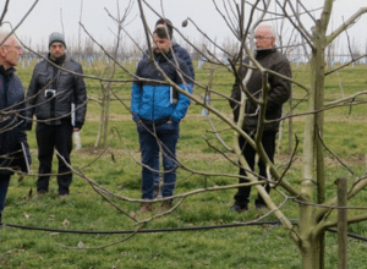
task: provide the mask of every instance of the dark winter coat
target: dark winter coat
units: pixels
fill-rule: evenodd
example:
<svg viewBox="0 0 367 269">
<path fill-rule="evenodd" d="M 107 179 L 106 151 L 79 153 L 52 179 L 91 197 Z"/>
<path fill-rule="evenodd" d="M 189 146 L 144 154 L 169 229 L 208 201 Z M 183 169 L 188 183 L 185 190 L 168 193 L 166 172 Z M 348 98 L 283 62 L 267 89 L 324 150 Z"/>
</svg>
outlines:
<svg viewBox="0 0 367 269">
<path fill-rule="evenodd" d="M 71 74 L 65 71 L 60 70 L 46 61 L 44 59 L 35 66 L 27 95 L 27 117 L 32 119 L 34 114 L 35 114 L 38 120 L 48 120 L 58 118 L 55 120 L 49 121 L 44 123 L 51 125 L 60 125 L 62 120 L 71 122 L 71 104 L 74 103 L 76 108 L 75 113 L 75 124 L 74 126 L 80 129 L 84 123 L 86 112 L 86 103 L 87 97 L 85 84 L 83 78 Z M 77 62 L 67 57 L 62 63 L 56 63 L 59 65 L 68 70 L 82 75 L 83 71 L 81 65 Z M 29 131 L 32 127 L 32 122 L 28 121 L 27 128 Z M 55 89 L 55 95 L 53 92 Z"/>
<path fill-rule="evenodd" d="M 8 170 L 3 170 L 4 168 L 8 169 L 19 170 L 27 172 L 26 158 L 29 165 L 31 163 L 31 159 L 25 129 L 25 119 L 24 121 L 25 114 L 24 89 L 20 80 L 14 73 L 16 69 L 12 68 L 5 70 L 1 64 L 0 69 L 0 176 L 6 174 L 12 174 L 14 173 Z"/>
<path fill-rule="evenodd" d="M 291 82 L 272 74 L 268 74 L 268 81 L 270 88 L 267 101 L 266 114 L 265 116 L 266 120 L 275 120 L 281 118 L 282 112 L 282 105 L 289 99 L 291 92 Z M 268 50 L 259 50 L 255 57 L 260 64 L 263 67 L 276 72 L 285 76 L 291 78 L 291 71 L 290 64 L 286 57 L 278 52 L 276 49 L 270 49 Z M 245 117 L 242 129 L 248 131 L 252 131 L 257 129 L 258 123 L 258 106 L 248 98 L 245 107 Z M 246 85 L 249 92 L 254 95 L 255 98 L 259 99 L 262 93 L 263 78 L 261 72 L 258 70 L 253 70 L 250 78 Z M 232 90 L 231 98 L 241 102 L 241 91 L 240 84 L 245 77 L 247 72 L 247 68 L 243 66 L 240 69 L 239 73 L 241 80 L 236 80 Z M 278 131 L 279 127 L 279 121 L 272 121 L 264 125 L 264 131 Z M 234 120 L 237 121 L 239 114 L 238 104 L 232 101 L 229 101 L 234 113 Z M 249 63 L 249 59 L 247 58 L 243 61 L 247 64 Z"/>
<path fill-rule="evenodd" d="M 146 121 L 164 121 L 173 120 L 179 122 L 186 114 L 188 107 L 190 104 L 190 99 L 184 95 L 175 91 L 172 87 L 166 84 L 162 84 L 146 81 L 135 81 L 132 86 L 132 91 L 131 112 L 132 110 L 134 120 L 140 119 Z M 172 55 L 170 51 L 166 56 L 168 60 L 160 54 L 154 54 L 155 60 L 166 75 L 181 88 L 186 90 L 192 93 L 191 83 L 184 83 L 181 79 L 172 63 Z M 164 79 L 159 71 L 155 69 L 154 65 L 150 59 L 146 57 L 139 62 L 136 73 L 136 76 L 143 78 L 163 81 Z M 177 60 L 181 71 L 185 74 L 189 73 L 188 67 L 186 65 L 179 57 Z"/>
</svg>

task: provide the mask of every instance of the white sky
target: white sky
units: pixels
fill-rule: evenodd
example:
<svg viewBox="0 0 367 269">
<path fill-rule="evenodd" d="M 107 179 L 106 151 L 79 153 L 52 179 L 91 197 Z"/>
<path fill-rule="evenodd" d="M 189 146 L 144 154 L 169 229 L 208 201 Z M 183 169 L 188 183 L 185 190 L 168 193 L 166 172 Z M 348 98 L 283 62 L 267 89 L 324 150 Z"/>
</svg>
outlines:
<svg viewBox="0 0 367 269">
<path fill-rule="evenodd" d="M 67 45 L 77 45 L 78 35 L 81 0 L 40 0 L 36 7 L 23 24 L 18 28 L 17 35 L 24 41 L 32 39 L 32 47 L 42 44 L 47 47 L 48 37 L 51 32 L 57 31 L 62 32 L 61 21 L 61 13 L 62 15 Z M 218 41 L 223 41 L 230 38 L 231 34 L 222 18 L 215 9 L 212 0 L 149 0 L 149 3 L 155 8 L 161 12 L 161 2 L 163 2 L 164 10 L 166 17 L 170 18 L 174 25 L 180 29 L 185 35 L 200 41 L 201 38 L 195 27 L 191 23 L 185 28 L 181 27 L 181 22 L 188 17 L 194 20 L 198 25 L 204 31 L 213 39 L 217 38 Z M 110 31 L 116 29 L 111 19 L 103 8 L 107 8 L 113 15 L 117 13 L 116 0 L 84 0 L 83 7 L 82 22 L 95 38 L 100 42 L 104 44 L 108 44 L 113 42 L 113 35 Z M 334 29 L 342 23 L 342 15 L 345 21 L 361 7 L 367 7 L 367 0 L 336 0 L 331 24 Z M 5 21 L 11 22 L 14 27 L 34 2 L 34 0 L 11 0 L 4 22 Z M 144 39 L 144 34 L 141 20 L 139 14 L 137 2 L 135 2 L 134 7 L 127 21 L 132 21 L 126 28 L 133 37 L 138 37 L 142 42 Z M 349 35 L 362 45 L 366 45 L 367 32 L 365 27 L 367 24 L 367 13 L 359 20 L 353 28 L 349 31 Z M 154 15 L 145 7 L 148 24 L 153 27 L 158 17 Z M 311 8 L 319 7 L 322 0 L 303 0 L 304 5 Z M 126 7 L 128 0 L 119 0 L 121 13 L 122 13 Z M 2 11 L 6 0 L 0 0 L 0 11 Z M 82 32 L 82 40 L 85 40 L 86 34 Z M 310 27 L 309 23 L 305 21 L 305 26 Z M 215 1 L 220 4 L 222 0 Z M 248 0 L 251 2 L 256 2 L 253 0 Z M 314 14 L 318 16 L 318 12 Z"/>
</svg>

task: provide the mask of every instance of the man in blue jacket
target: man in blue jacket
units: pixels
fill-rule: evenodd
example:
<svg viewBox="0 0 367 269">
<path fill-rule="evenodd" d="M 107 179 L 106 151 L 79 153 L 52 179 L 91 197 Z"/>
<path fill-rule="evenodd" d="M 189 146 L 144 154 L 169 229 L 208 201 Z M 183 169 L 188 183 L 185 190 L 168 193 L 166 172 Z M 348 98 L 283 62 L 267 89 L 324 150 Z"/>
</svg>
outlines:
<svg viewBox="0 0 367 269">
<path fill-rule="evenodd" d="M 9 35 L 3 32 L 0 36 L 0 125 L 0 227 L 1 225 L 1 215 L 5 205 L 5 200 L 10 180 L 11 175 L 14 174 L 14 170 L 20 170 L 24 172 L 29 172 L 30 157 L 25 130 L 25 118 L 24 90 L 20 79 L 14 74 L 19 56 L 23 54 L 23 51 L 15 37 L 11 35 L 6 40 L 2 40 Z"/>
<path fill-rule="evenodd" d="M 161 18 L 156 22 L 155 26 L 156 30 L 157 28 L 161 28 L 165 29 L 168 33 L 169 36 L 171 36 L 171 42 L 173 51 L 177 57 L 183 60 L 189 69 L 189 78 L 185 78 L 189 81 L 193 83 L 195 79 L 195 74 L 193 66 L 192 60 L 187 50 L 180 46 L 175 40 L 173 36 L 173 28 L 172 24 L 170 20 L 165 18 Z M 159 174 L 155 172 L 154 189 L 154 197 L 157 197 L 159 194 Z M 159 171 L 159 156 L 156 156 L 154 167 L 154 171 L 155 170 Z M 144 56 L 149 56 L 149 51 L 148 49 L 146 55 Z"/>
<path fill-rule="evenodd" d="M 161 28 L 157 28 L 153 34 L 153 54 L 154 60 L 147 57 L 140 61 L 136 73 L 136 80 L 132 86 L 132 92 L 131 111 L 133 115 L 133 119 L 136 120 L 142 157 L 142 198 L 150 200 L 153 199 L 154 175 L 155 159 L 161 148 L 163 155 L 164 179 L 162 190 L 163 198 L 172 196 L 176 180 L 176 146 L 179 136 L 179 123 L 185 117 L 190 101 L 188 97 L 177 91 L 165 81 L 170 80 L 184 90 L 191 94 L 191 84 L 186 84 L 184 77 L 189 74 L 188 66 L 179 58 L 174 59 L 171 48 L 172 44 L 168 32 Z M 142 205 L 140 212 L 153 209 L 152 204 L 148 203 Z M 172 199 L 168 199 L 163 205 L 166 209 L 172 205 Z"/>
</svg>

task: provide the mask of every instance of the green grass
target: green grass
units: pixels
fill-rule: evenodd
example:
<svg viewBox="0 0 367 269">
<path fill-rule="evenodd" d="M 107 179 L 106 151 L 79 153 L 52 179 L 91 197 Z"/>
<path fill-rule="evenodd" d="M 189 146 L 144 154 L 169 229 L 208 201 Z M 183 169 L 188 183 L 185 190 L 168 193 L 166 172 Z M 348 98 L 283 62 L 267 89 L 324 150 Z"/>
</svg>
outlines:
<svg viewBox="0 0 367 269">
<path fill-rule="evenodd" d="M 265 225 L 205 231 L 139 234 L 124 242 L 111 247 L 98 250 L 92 249 L 67 249 L 56 244 L 76 247 L 81 241 L 85 247 L 101 246 L 124 239 L 124 235 L 87 235 L 55 233 L 23 230 L 6 227 L 0 229 L 0 268 L 204 268 L 268 268 L 301 268 L 301 259 L 299 251 L 283 228 Z M 65 200 L 57 200 L 57 183 L 53 176 L 50 182 L 50 193 L 34 200 L 36 176 L 26 176 L 22 182 L 17 182 L 17 176 L 13 176 L 7 198 L 7 205 L 3 214 L 3 222 L 59 229 L 84 230 L 132 230 L 136 228 L 133 221 L 117 210 L 95 193 L 87 182 L 78 176 L 74 176 L 70 197 Z M 87 121 L 81 133 L 83 149 L 72 153 L 72 165 L 115 194 L 139 199 L 141 195 L 141 168 L 131 155 L 140 161 L 138 138 L 135 125 L 130 118 L 129 112 L 117 101 L 112 101 L 109 128 L 122 136 L 122 144 L 111 131 L 108 138 L 109 150 L 94 162 L 100 152 L 92 148 L 98 131 L 100 106 L 91 100 L 88 104 Z M 146 228 L 186 227 L 227 224 L 252 220 L 262 215 L 251 203 L 249 211 L 239 214 L 229 211 L 236 190 L 224 190 L 191 196 L 184 200 L 180 207 L 171 214 L 148 223 Z M 366 105 L 352 108 L 339 108 L 325 112 L 325 126 L 324 135 L 327 146 L 361 176 L 365 173 L 367 145 L 364 140 L 367 129 L 365 117 Z M 182 164 L 194 170 L 212 173 L 230 173 L 236 175 L 238 169 L 215 150 L 208 148 L 203 136 L 220 149 L 224 149 L 216 140 L 205 117 L 201 117 L 201 106 L 192 105 L 187 116 L 182 123 L 177 155 Z M 238 182 L 235 177 L 193 175 L 179 168 L 175 194 L 185 193 L 199 188 L 232 184 Z M 300 117 L 293 120 L 293 135 L 297 135 L 301 142 L 298 149 L 297 160 L 285 176 L 298 190 L 302 177 L 302 154 L 305 117 Z M 352 183 L 353 179 L 331 154 L 325 151 L 326 199 L 336 195 L 334 180 L 343 175 Z M 346 95 L 365 90 L 364 66 L 347 68 L 339 74 Z M 349 238 L 348 252 L 349 268 L 366 268 L 364 262 L 367 258 L 366 243 Z M 233 78 L 228 71 L 220 69 L 215 72 L 213 88 L 222 93 L 230 94 Z M 335 234 L 326 233 L 326 268 L 337 268 L 337 238 Z M 340 98 L 338 77 L 334 75 L 326 80 L 326 100 Z M 286 120 L 281 152 L 276 155 L 276 165 L 281 164 L 287 157 L 288 122 Z M 289 219 L 299 218 L 298 205 L 289 200 L 282 210 Z M 38 165 L 36 143 L 33 131 L 28 134 L 33 157 L 32 172 L 36 173 Z M 227 101 L 213 95 L 213 106 L 230 116 L 231 112 Z M 96 98 L 101 98 L 99 81 L 86 79 L 89 94 Z M 112 199 L 121 209 L 132 213 L 139 209 L 139 204 Z M 306 67 L 294 68 L 293 73 L 297 80 L 306 82 L 310 76 Z M 367 237 L 367 224 L 363 222 L 349 226 L 349 231 Z M 114 84 L 114 89 L 120 97 L 128 99 L 130 95 L 129 85 Z M 217 125 L 224 140 L 231 146 L 233 134 L 223 125 Z M 26 88 L 33 70 L 19 68 L 18 73 Z M 350 204 L 362 206 L 366 204 L 366 191 L 361 191 Z M 200 68 L 196 73 L 199 83 L 207 84 L 209 71 Z M 277 205 L 285 199 L 273 190 L 271 195 Z M 306 102 L 301 102 L 293 113 L 305 112 Z M 301 98 L 305 93 L 295 86 L 294 97 Z M 140 220 L 148 218 L 151 214 L 137 215 Z M 254 189 L 250 198 L 253 203 L 257 195 Z M 94 74 L 87 65 L 84 69 L 87 74 Z M 57 162 L 55 157 L 52 170 L 56 173 Z M 204 90 L 196 87 L 194 92 L 202 94 Z M 125 74 L 119 71 L 118 78 L 126 78 Z M 352 210 L 349 214 L 356 214 L 363 211 Z M 264 220 L 276 220 L 273 215 Z M 214 123 L 220 123 L 217 118 L 213 117 Z M 32 197 L 28 198 L 31 188 L 33 193 Z M 227 155 L 234 160 L 234 155 Z M 66 226 L 64 220 L 70 223 Z"/>
</svg>

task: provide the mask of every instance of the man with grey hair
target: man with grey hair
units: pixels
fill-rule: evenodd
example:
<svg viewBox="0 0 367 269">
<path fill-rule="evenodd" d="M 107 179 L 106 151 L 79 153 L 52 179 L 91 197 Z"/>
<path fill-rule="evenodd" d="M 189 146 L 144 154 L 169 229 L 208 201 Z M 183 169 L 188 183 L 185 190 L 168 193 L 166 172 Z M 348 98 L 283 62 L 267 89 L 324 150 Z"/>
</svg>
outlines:
<svg viewBox="0 0 367 269">
<path fill-rule="evenodd" d="M 21 81 L 15 74 L 15 68 L 19 58 L 23 53 L 22 49 L 19 44 L 16 38 L 8 33 L 0 33 L 0 227 L 2 214 L 5 204 L 5 200 L 11 176 L 15 171 L 19 169 L 24 172 L 29 172 L 30 156 L 25 129 L 24 112 L 25 105 L 24 102 L 24 90 Z"/>
<path fill-rule="evenodd" d="M 270 87 L 268 94 L 265 118 L 268 122 L 264 125 L 264 130 L 262 136 L 262 145 L 270 161 L 274 163 L 275 144 L 276 134 L 279 128 L 279 120 L 282 114 L 282 105 L 289 99 L 291 91 L 291 85 L 289 81 L 269 72 L 267 82 Z M 290 64 L 286 57 L 278 52 L 275 46 L 276 36 L 274 29 L 268 25 L 264 25 L 257 28 L 255 34 L 257 51 L 255 57 L 256 61 L 263 67 L 287 77 L 291 78 L 291 71 Z M 254 139 L 258 128 L 258 106 L 248 97 L 245 106 L 245 116 L 242 129 Z M 258 70 L 252 70 L 252 74 L 246 85 L 249 92 L 257 99 L 261 98 L 264 80 L 262 73 Z M 239 187 L 235 197 L 235 202 L 231 209 L 235 211 L 240 212 L 248 209 L 249 198 L 251 187 Z M 239 136 L 239 143 L 243 155 L 252 171 L 254 170 L 256 151 L 246 141 L 242 136 Z M 241 86 L 242 81 L 246 76 L 248 68 L 243 65 L 239 71 L 239 77 L 237 77 L 233 87 L 231 96 L 234 100 L 241 101 Z M 259 176 L 263 179 L 268 178 L 265 165 L 260 159 L 258 163 L 259 171 Z M 238 102 L 229 101 L 234 113 L 234 120 L 238 122 L 239 110 Z M 259 194 L 255 202 L 256 208 L 266 208 L 266 203 Z M 241 167 L 240 172 L 240 176 L 246 176 L 245 170 Z M 248 182 L 244 179 L 240 177 L 239 182 L 241 183 Z M 269 193 L 270 189 L 269 184 L 266 184 L 265 188 Z M 249 57 L 244 60 L 245 64 L 249 64 Z"/>
<path fill-rule="evenodd" d="M 52 161 L 55 147 L 61 156 L 58 156 L 59 162 L 59 166 L 57 179 L 59 187 L 58 192 L 60 198 L 65 198 L 69 193 L 69 187 L 72 181 L 72 174 L 68 166 L 70 163 L 70 155 L 72 148 L 72 133 L 80 130 L 84 123 L 86 112 L 86 103 L 87 99 L 85 83 L 82 77 L 83 71 L 81 65 L 66 55 L 66 43 L 64 37 L 61 33 L 53 32 L 49 38 L 49 48 L 48 61 L 44 60 L 38 63 L 35 67 L 29 87 L 27 95 L 27 104 L 28 130 L 32 130 L 32 118 L 35 113 L 37 120 L 36 135 L 38 147 L 39 170 L 38 171 L 39 175 L 37 183 L 37 190 L 38 194 L 43 194 L 48 192 Z M 74 75 L 68 72 L 69 71 L 79 74 L 81 76 Z M 58 67 L 61 67 L 67 71 L 63 71 Z M 72 104 L 76 106 L 72 110 Z"/>
</svg>

